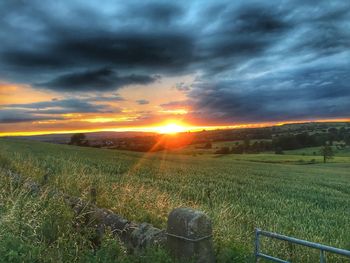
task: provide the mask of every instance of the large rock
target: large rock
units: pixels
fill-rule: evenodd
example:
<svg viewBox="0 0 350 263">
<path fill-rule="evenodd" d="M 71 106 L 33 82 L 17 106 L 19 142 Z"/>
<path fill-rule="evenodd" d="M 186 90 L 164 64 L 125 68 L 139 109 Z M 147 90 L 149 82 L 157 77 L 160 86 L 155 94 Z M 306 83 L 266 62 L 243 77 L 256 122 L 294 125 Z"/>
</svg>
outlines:
<svg viewBox="0 0 350 263">
<path fill-rule="evenodd" d="M 178 259 L 192 259 L 196 262 L 207 263 L 215 262 L 214 255 L 212 237 L 212 225 L 211 221 L 203 212 L 191 209 L 192 208 L 177 208 L 170 213 L 168 218 L 167 233 L 167 246 L 170 252 Z"/>
<path fill-rule="evenodd" d="M 133 230 L 129 232 L 130 234 L 128 239 L 131 244 L 130 248 L 131 247 L 135 249 L 133 250 L 139 251 L 149 247 L 160 246 L 164 246 L 166 242 L 166 238 L 165 231 L 157 228 L 147 223 L 142 223 L 134 226 L 134 228 L 131 227 L 129 228 Z"/>
</svg>

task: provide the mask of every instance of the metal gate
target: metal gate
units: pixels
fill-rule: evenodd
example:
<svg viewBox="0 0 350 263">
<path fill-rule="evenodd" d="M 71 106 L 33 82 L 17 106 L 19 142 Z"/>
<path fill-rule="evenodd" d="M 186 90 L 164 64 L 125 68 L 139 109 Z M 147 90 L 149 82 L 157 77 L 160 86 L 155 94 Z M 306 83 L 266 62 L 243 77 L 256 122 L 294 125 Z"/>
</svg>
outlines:
<svg viewBox="0 0 350 263">
<path fill-rule="evenodd" d="M 267 231 L 261 230 L 257 228 L 255 231 L 255 258 L 257 263 L 260 257 L 274 262 L 285 263 L 291 263 L 291 262 L 274 257 L 260 252 L 260 244 L 259 237 L 262 236 L 268 237 L 288 242 L 320 250 L 320 263 L 326 263 L 325 252 L 328 252 L 337 254 L 350 258 L 350 251 L 336 248 L 320 244 L 299 239 Z"/>
</svg>

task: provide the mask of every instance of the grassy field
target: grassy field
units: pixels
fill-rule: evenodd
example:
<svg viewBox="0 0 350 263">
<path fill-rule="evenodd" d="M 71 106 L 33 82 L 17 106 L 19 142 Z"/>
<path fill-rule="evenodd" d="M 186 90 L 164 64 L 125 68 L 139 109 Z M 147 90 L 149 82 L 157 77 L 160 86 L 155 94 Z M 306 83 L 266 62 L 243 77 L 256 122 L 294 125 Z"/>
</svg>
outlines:
<svg viewBox="0 0 350 263">
<path fill-rule="evenodd" d="M 97 202 L 99 206 L 109 208 L 131 220 L 149 222 L 159 227 L 165 227 L 167 215 L 174 207 L 189 206 L 203 210 L 212 218 L 214 226 L 214 240 L 218 262 L 252 262 L 254 231 L 255 227 L 350 250 L 350 157 L 345 154 L 341 157 L 337 157 L 329 163 L 323 164 L 320 156 L 299 155 L 295 152 L 289 155 L 260 154 L 250 155 L 215 155 L 208 153 L 196 154 L 195 150 L 172 153 L 162 152 L 149 154 L 121 151 L 88 148 L 6 139 L 0 139 L 0 165 L 5 165 L 25 176 L 41 182 L 46 173 L 49 177 L 49 185 L 60 189 L 69 194 L 88 199 L 91 186 L 97 187 Z M 318 252 L 304 248 L 289 246 L 280 242 L 269 242 L 265 241 L 262 248 L 274 255 L 291 259 L 295 262 L 317 262 Z M 346 262 L 345 259 L 329 256 L 330 262 Z M 303 165 L 312 159 L 316 159 L 314 164 Z"/>
<path fill-rule="evenodd" d="M 287 154 L 280 155 L 269 153 L 262 153 L 260 154 L 237 154 L 221 155 L 217 155 L 217 158 L 223 158 L 229 160 L 237 160 L 254 162 L 265 163 L 288 164 L 306 165 L 311 164 L 323 164 L 323 158 L 322 156 Z M 350 163 L 350 157 L 346 156 L 334 156 L 331 160 L 327 160 L 328 164 L 345 163 Z"/>
<path fill-rule="evenodd" d="M 306 155 L 310 156 L 319 155 L 320 149 L 322 147 L 307 147 L 309 148 L 304 148 L 302 149 L 285 151 L 285 154 L 292 155 Z M 350 147 L 349 147 L 342 149 L 337 149 L 334 145 L 332 148 L 336 157 L 350 157 Z"/>
<path fill-rule="evenodd" d="M 320 149 L 323 147 L 308 147 L 304 148 L 295 150 L 287 150 L 283 151 L 284 155 L 276 156 L 273 151 L 267 152 L 263 154 L 246 154 L 242 155 L 238 154 L 235 154 L 238 159 L 257 159 L 257 161 L 264 161 L 264 154 L 271 154 L 267 157 L 274 159 L 281 160 L 282 163 L 284 159 L 286 162 L 302 160 L 308 162 L 313 159 L 323 162 L 323 160 L 320 155 Z M 171 152 L 181 154 L 194 155 L 213 154 L 222 147 L 235 147 L 237 143 L 242 145 L 243 141 L 234 141 L 212 142 L 212 149 L 201 149 L 205 144 L 200 144 L 190 145 L 186 147 L 179 149 L 174 150 Z M 336 157 L 329 161 L 332 162 L 350 162 L 350 146 L 342 149 L 332 146 L 333 151 Z M 269 141 L 267 140 L 251 140 L 250 143 L 254 143 L 256 141 Z M 253 156 L 259 157 L 257 158 L 251 156 Z M 346 158 L 340 158 L 344 156 Z M 299 157 L 292 157 L 297 156 Z"/>
</svg>

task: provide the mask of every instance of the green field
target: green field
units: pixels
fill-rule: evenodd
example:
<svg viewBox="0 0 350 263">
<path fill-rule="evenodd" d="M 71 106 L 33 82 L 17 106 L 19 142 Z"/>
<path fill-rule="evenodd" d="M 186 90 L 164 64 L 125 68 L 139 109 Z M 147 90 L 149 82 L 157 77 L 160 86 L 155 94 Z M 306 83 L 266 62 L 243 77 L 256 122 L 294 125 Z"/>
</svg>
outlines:
<svg viewBox="0 0 350 263">
<path fill-rule="evenodd" d="M 48 174 L 50 187 L 55 187 L 67 193 L 87 199 L 92 186 L 97 188 L 97 204 L 102 207 L 106 207 L 131 220 L 151 223 L 158 227 L 165 227 L 167 215 L 173 208 L 181 206 L 190 206 L 204 211 L 212 218 L 214 226 L 214 240 L 218 262 L 252 262 L 254 229 L 259 228 L 350 250 L 350 157 L 345 153 L 323 165 L 321 156 L 313 156 L 303 155 L 299 152 L 293 152 L 283 155 L 266 154 L 226 155 L 216 155 L 193 149 L 173 152 L 143 153 L 78 147 L 8 139 L 0 139 L 0 164 L 42 183 L 44 175 Z M 283 243 L 264 241 L 263 249 L 274 255 L 294 259 L 293 262 L 317 262 L 318 252 L 304 248 L 290 246 Z M 343 259 L 329 256 L 330 262 L 347 262 Z M 315 163 L 307 164 L 311 159 L 315 159 Z"/>
<path fill-rule="evenodd" d="M 323 156 L 300 155 L 292 153 L 288 154 L 279 155 L 270 153 L 262 153 L 260 154 L 235 154 L 221 155 L 217 155 L 217 158 L 223 158 L 227 160 L 236 160 L 263 163 L 289 164 L 309 165 L 314 164 L 323 164 Z M 327 160 L 328 164 L 345 163 L 350 163 L 350 157 L 346 156 L 334 156 L 331 160 Z"/>
<path fill-rule="evenodd" d="M 285 154 L 296 155 L 306 155 L 310 156 L 319 155 L 320 149 L 322 147 L 307 147 L 309 148 L 304 148 L 302 149 L 285 151 Z M 347 147 L 343 149 L 337 149 L 334 145 L 332 148 L 334 152 L 336 157 L 350 157 L 350 147 Z"/>
</svg>

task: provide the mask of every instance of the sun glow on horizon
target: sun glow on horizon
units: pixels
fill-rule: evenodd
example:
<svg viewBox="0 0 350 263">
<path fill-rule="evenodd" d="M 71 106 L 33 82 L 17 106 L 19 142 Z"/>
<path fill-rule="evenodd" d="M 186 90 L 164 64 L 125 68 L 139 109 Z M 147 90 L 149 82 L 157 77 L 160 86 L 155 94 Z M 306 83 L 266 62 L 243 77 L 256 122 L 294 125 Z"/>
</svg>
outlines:
<svg viewBox="0 0 350 263">
<path fill-rule="evenodd" d="M 210 125 L 204 126 L 198 125 L 191 125 L 177 121 L 171 121 L 155 124 L 148 126 L 136 126 L 114 127 L 103 127 L 75 129 L 61 129 L 56 130 L 52 129 L 34 130 L 20 131 L 22 130 L 12 131 L 0 131 L 0 137 L 11 136 L 30 136 L 50 134 L 63 134 L 78 133 L 101 132 L 152 132 L 162 134 L 174 134 L 184 132 L 195 132 L 205 130 L 231 129 L 250 128 L 258 128 L 275 126 L 279 126 L 287 124 L 308 123 L 312 123 L 317 122 L 321 123 L 328 122 L 350 122 L 350 118 L 340 118 L 336 119 L 323 119 L 317 120 L 289 121 L 281 122 L 259 123 L 242 124 L 228 125 Z M 100 123 L 100 120 L 95 122 Z"/>
<path fill-rule="evenodd" d="M 155 129 L 158 133 L 165 134 L 174 134 L 187 131 L 188 130 L 189 130 L 186 126 L 179 123 L 174 122 L 170 122 L 163 126 L 161 126 L 155 127 Z"/>
</svg>

